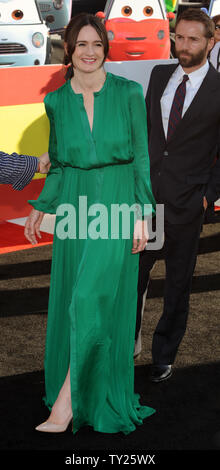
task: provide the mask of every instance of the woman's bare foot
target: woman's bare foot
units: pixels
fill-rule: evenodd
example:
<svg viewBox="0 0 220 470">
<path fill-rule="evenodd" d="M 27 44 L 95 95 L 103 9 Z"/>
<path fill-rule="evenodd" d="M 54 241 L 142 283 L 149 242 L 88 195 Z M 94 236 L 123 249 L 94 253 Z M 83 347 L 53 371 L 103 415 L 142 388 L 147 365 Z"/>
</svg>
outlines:
<svg viewBox="0 0 220 470">
<path fill-rule="evenodd" d="M 53 406 L 48 421 L 54 424 L 62 424 L 72 417 L 71 393 L 70 382 L 70 369 L 69 369 L 64 383 L 60 391 L 56 401 Z"/>
</svg>

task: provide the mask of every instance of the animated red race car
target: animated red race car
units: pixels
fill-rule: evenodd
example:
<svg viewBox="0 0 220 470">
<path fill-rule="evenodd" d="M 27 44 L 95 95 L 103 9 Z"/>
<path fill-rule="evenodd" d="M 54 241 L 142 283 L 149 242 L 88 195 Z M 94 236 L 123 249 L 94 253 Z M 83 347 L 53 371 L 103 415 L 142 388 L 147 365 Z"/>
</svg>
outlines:
<svg viewBox="0 0 220 470">
<path fill-rule="evenodd" d="M 112 61 L 141 60 L 168 59 L 170 56 L 170 43 L 169 20 L 174 18 L 174 13 L 171 12 L 167 13 L 164 0 L 107 0 L 104 12 L 98 12 L 97 16 L 103 19 L 107 30 L 110 44 L 110 49 L 108 59 Z"/>
</svg>

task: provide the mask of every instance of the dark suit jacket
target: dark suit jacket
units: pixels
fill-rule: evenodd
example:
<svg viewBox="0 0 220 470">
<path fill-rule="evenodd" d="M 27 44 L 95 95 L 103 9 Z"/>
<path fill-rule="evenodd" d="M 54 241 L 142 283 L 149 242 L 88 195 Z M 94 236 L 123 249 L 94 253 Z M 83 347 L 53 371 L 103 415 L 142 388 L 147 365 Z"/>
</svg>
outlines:
<svg viewBox="0 0 220 470">
<path fill-rule="evenodd" d="M 149 139 L 149 150 L 151 170 L 151 177 L 153 192 L 157 203 L 163 203 L 165 208 L 165 219 L 172 224 L 184 224 L 193 220 L 203 212 L 203 195 L 210 203 L 220 198 L 220 159 L 215 160 L 220 147 L 220 75 L 211 64 L 202 84 L 169 142 L 167 143 L 164 133 L 161 113 L 160 100 L 171 76 L 178 64 L 169 64 L 153 67 L 146 98 Z"/>
</svg>

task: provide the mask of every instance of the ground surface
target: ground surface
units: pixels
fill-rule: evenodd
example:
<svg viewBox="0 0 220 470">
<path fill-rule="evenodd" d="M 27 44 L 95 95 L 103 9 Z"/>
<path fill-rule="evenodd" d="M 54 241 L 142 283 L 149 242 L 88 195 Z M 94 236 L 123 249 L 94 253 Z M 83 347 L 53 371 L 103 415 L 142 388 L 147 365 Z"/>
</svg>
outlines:
<svg viewBox="0 0 220 470">
<path fill-rule="evenodd" d="M 0 328 L 1 332 L 0 353 L 0 414 L 1 418 L 0 437 L 0 448 L 6 450 L 67 450 L 72 449 L 93 451 L 107 449 L 122 453 L 127 449 L 135 453 L 149 449 L 160 450 L 220 450 L 220 329 L 219 325 L 220 305 L 220 223 L 205 225 L 201 235 L 199 253 L 192 288 L 191 305 L 187 331 L 179 350 L 175 365 L 173 376 L 166 382 L 159 384 L 151 384 L 148 379 L 151 360 L 151 341 L 153 332 L 161 312 L 164 275 L 164 264 L 162 258 L 153 270 L 151 283 L 146 303 L 142 334 L 143 346 L 141 357 L 136 361 L 135 372 L 135 390 L 142 395 L 142 403 L 155 407 L 156 413 L 134 432 L 127 436 L 121 434 L 111 435 L 96 433 L 89 427 L 81 429 L 74 437 L 70 431 L 60 435 L 43 435 L 34 431 L 34 427 L 49 415 L 41 400 L 44 393 L 44 382 L 43 365 L 52 246 L 47 246 L 6 254 L 0 256 Z"/>
</svg>

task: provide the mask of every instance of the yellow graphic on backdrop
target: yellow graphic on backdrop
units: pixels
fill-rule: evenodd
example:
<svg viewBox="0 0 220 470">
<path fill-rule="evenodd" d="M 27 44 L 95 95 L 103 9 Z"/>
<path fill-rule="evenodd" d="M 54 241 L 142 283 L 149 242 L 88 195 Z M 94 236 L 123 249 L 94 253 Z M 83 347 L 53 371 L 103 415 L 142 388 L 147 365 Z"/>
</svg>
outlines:
<svg viewBox="0 0 220 470">
<path fill-rule="evenodd" d="M 0 106 L 1 138 L 0 136 L 1 145 L 0 143 L 1 150 L 11 154 L 11 153 L 16 152 L 19 154 L 39 156 L 48 150 L 49 128 L 49 122 L 45 110 L 44 103 L 35 103 L 33 104 L 29 104 L 10 106 Z M 34 178 L 42 178 L 44 175 L 37 174 Z"/>
</svg>

